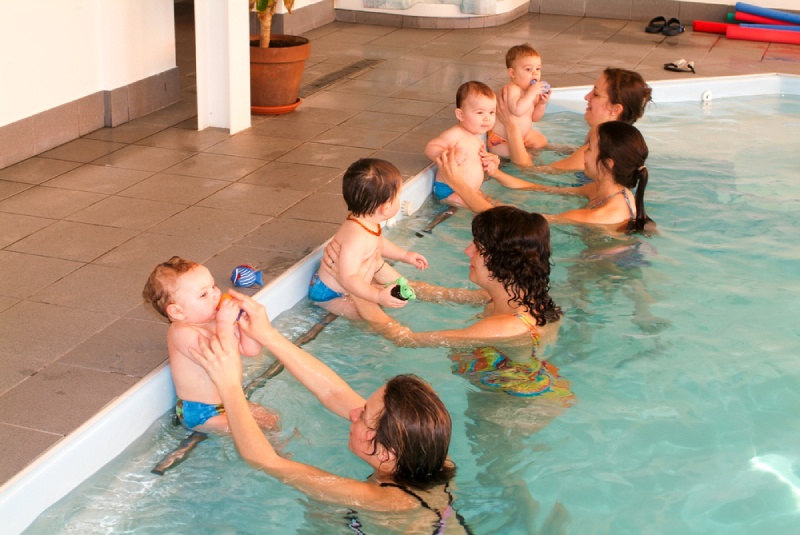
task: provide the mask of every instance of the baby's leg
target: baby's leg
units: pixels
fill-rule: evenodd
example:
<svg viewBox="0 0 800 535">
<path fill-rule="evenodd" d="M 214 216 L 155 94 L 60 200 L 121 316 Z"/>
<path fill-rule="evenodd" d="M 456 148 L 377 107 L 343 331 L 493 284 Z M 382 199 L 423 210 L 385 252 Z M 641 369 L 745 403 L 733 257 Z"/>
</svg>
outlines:
<svg viewBox="0 0 800 535">
<path fill-rule="evenodd" d="M 249 401 L 249 406 L 251 413 L 259 426 L 263 429 L 275 431 L 280 430 L 280 417 L 278 413 L 261 405 Z"/>
<path fill-rule="evenodd" d="M 356 321 L 361 319 L 361 317 L 353 302 L 349 297 L 345 296 L 345 297 L 336 298 L 325 302 L 316 302 L 315 304 L 334 314 L 344 317 L 351 321 Z"/>
<path fill-rule="evenodd" d="M 446 198 L 439 201 L 440 203 L 461 208 L 465 208 L 469 209 L 469 208 L 460 196 L 457 193 L 453 193 Z"/>
<path fill-rule="evenodd" d="M 524 141 L 525 146 L 529 148 L 540 149 L 547 147 L 547 140 L 545 136 L 539 132 L 532 128 L 526 135 Z"/>
</svg>

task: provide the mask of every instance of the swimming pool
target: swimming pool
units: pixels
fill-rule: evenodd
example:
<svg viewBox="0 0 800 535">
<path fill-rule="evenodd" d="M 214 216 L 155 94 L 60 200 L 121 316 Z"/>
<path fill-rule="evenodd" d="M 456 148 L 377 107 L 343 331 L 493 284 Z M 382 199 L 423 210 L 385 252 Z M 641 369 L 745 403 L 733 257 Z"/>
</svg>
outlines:
<svg viewBox="0 0 800 535">
<path fill-rule="evenodd" d="M 737 103 L 728 111 L 719 99 L 703 110 L 698 96 L 705 90 L 725 94 L 715 79 L 693 88 L 676 87 L 676 98 L 662 96 L 656 83 L 656 100 L 663 103 L 691 94 L 695 103 L 676 107 L 664 104 L 650 110 L 641 125 L 651 149 L 648 206 L 660 227 L 661 236 L 647 241 L 636 259 L 652 265 L 619 265 L 603 251 L 607 239 L 566 229 L 555 232 L 554 296 L 568 312 L 559 345 L 567 350 L 553 357 L 571 383 L 580 401 L 536 434 L 507 437 L 507 446 L 495 452 L 480 449 L 488 434 L 472 426 L 482 393 L 469 390 L 465 380 L 450 374 L 447 360 L 440 351 L 425 364 L 455 417 L 453 457 L 459 462 L 459 509 L 481 532 L 518 531 L 533 499 L 541 503 L 541 512 L 531 520 L 540 527 L 550 512 L 565 507 L 573 530 L 588 518 L 596 532 L 647 532 L 647 518 L 662 532 L 735 532 L 758 514 L 773 523 L 748 526 L 788 532 L 797 516 L 792 487 L 797 454 L 788 449 L 797 430 L 785 415 L 797 406 L 797 371 L 789 359 L 797 350 L 792 321 L 798 308 L 788 297 L 798 289 L 796 252 L 780 246 L 791 242 L 796 224 L 798 190 L 788 165 L 772 173 L 767 186 L 755 155 L 769 154 L 792 141 L 797 119 L 773 142 L 762 142 L 761 132 L 775 129 L 774 119 L 756 124 L 757 139 L 723 138 L 739 111 Z M 313 512 L 297 495 L 244 467 L 229 443 L 203 448 L 212 458 L 192 457 L 191 484 L 211 491 L 206 498 L 179 500 L 190 514 L 190 525 L 234 528 L 237 516 L 249 516 L 279 527 L 285 520 L 278 511 L 314 526 L 337 525 L 341 511 L 335 508 Z M 112 487 L 157 532 L 169 531 L 170 521 L 150 506 L 165 499 L 167 479 L 149 475 L 150 457 L 160 458 L 159 440 L 172 445 L 179 439 L 160 423 L 108 468 L 112 472 L 90 478 L 80 489 Z M 338 354 L 330 355 L 343 375 L 363 392 L 423 354 L 417 350 L 396 350 L 372 337 L 359 342 L 358 361 Z M 222 462 L 233 479 L 225 484 L 250 499 L 258 490 L 257 506 L 241 500 L 228 504 L 232 512 L 219 521 L 203 508 L 217 497 L 220 482 L 203 467 Z M 702 131 L 702 139 L 727 139 L 721 156 L 691 157 L 697 148 L 687 138 L 697 110 L 717 117 L 719 125 Z M 463 212 L 444 225 L 455 231 L 447 243 L 455 271 L 468 235 Z M 329 469 L 363 475 L 367 468 L 338 446 L 331 448 Z M 293 285 L 305 286 L 311 266 L 285 276 L 271 310 L 290 299 Z M 789 99 L 756 99 L 752 111 L 787 116 Z M 796 78 L 760 77 L 754 82 L 796 94 Z M 335 441 L 341 429 L 301 428 L 302 437 Z M 438 321 L 440 308 L 415 305 L 409 320 Z M 269 396 L 296 392 L 284 378 L 258 393 Z M 576 201 L 549 198 L 546 205 L 529 204 L 530 209 L 558 209 Z M 294 440 L 296 456 L 320 454 L 301 438 Z M 738 283 L 722 296 L 709 292 L 721 278 Z M 443 232 L 419 241 L 420 249 L 442 247 Z M 55 508 L 81 519 L 80 506 L 66 505 L 67 499 Z M 335 322 L 330 330 L 360 339 L 344 322 Z M 691 281 L 691 291 L 675 303 L 672 289 L 686 284 Z M 48 525 L 37 522 L 31 533 L 70 523 L 61 518 Z M 732 91 L 753 86 L 753 80 L 733 80 Z M 559 115 L 553 117 L 566 128 L 580 118 Z M 107 530 L 121 513 L 102 513 Z M 707 357 L 709 347 L 726 356 L 724 363 Z M 737 270 L 755 262 L 755 275 L 742 276 Z M 332 419 L 312 411 L 309 419 L 328 424 Z M 260 492 L 279 501 L 264 508 Z M 429 212 L 419 219 L 400 222 L 418 228 Z M 768 254 L 751 250 L 763 242 L 770 246 Z M 366 365 L 378 367 L 379 378 L 361 368 Z M 619 524 L 623 516 L 639 520 L 639 524 Z M 310 350 L 324 357 L 325 347 L 313 345 Z M 660 509 L 646 506 L 656 493 Z M 125 484 L 141 484 L 138 492 L 126 491 Z M 498 414 L 511 410 L 498 400 Z M 505 474 L 510 471 L 519 476 L 510 484 Z M 488 464 L 472 462 L 473 456 L 487 458 Z M 662 118 L 662 111 L 672 110 L 676 117 Z M 136 492 L 144 501 L 133 507 Z M 386 362 L 388 350 L 399 357 Z M 757 336 L 764 344 L 746 343 Z M 779 212 L 778 223 L 767 216 Z M 287 430 L 296 422 L 288 415 Z M 452 279 L 466 278 L 456 270 Z"/>
</svg>

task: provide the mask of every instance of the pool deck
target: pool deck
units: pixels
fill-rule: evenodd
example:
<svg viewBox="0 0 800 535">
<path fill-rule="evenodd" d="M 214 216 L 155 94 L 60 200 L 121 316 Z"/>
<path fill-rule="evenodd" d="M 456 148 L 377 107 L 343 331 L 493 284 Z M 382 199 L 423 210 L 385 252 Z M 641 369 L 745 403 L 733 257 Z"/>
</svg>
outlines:
<svg viewBox="0 0 800 535">
<path fill-rule="evenodd" d="M 207 264 L 222 288 L 228 288 L 231 268 L 244 262 L 263 267 L 267 280 L 282 273 L 331 236 L 347 213 L 340 193 L 342 171 L 355 159 L 369 156 L 392 160 L 407 179 L 430 165 L 422 151 L 427 141 L 454 123 L 454 93 L 462 82 L 476 78 L 498 88 L 508 80 L 502 57 L 510 46 L 528 41 L 542 54 L 545 79 L 555 87 L 591 85 L 606 65 L 637 70 L 649 81 L 686 78 L 696 75 L 665 71 L 662 64 L 682 58 L 695 61 L 698 77 L 780 72 L 800 75 L 800 46 L 729 40 L 716 35 L 691 32 L 672 37 L 644 33 L 644 22 L 531 14 L 501 27 L 463 30 L 429 30 L 333 23 L 305 34 L 312 40 L 312 55 L 306 67 L 305 84 L 366 58 L 379 62 L 311 94 L 295 112 L 281 116 L 254 116 L 252 128 L 232 136 L 219 129 L 196 130 L 193 16 L 186 4 L 176 4 L 177 63 L 181 74 L 181 102 L 115 128 L 105 128 L 0 171 L 0 469 L 1 485 L 164 362 L 166 323 L 143 305 L 140 291 L 152 266 L 176 254 Z"/>
</svg>

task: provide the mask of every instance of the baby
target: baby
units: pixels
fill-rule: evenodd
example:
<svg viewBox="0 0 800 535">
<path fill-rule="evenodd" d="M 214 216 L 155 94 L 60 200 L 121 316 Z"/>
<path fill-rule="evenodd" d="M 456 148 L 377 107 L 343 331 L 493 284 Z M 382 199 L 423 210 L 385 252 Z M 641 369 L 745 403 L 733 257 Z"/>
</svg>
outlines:
<svg viewBox="0 0 800 535">
<path fill-rule="evenodd" d="M 203 368 L 193 362 L 189 355 L 189 348 L 200 350 L 199 341 L 223 331 L 231 333 L 239 339 L 239 350 L 242 355 L 253 356 L 260 354 L 261 344 L 241 333 L 236 323 L 240 310 L 236 300 L 227 295 L 225 300 L 206 266 L 175 256 L 165 262 L 157 265 L 151 273 L 143 290 L 143 297 L 162 315 L 170 321 L 167 336 L 168 351 L 172 378 L 178 398 L 176 412 L 182 424 L 188 429 L 205 432 L 228 432 L 228 422 L 216 388 Z M 259 405 L 250 403 L 251 411 L 261 428 L 276 428 L 278 424 L 278 415 Z"/>
<path fill-rule="evenodd" d="M 532 128 L 532 123 L 540 120 L 544 114 L 550 95 L 550 85 L 541 80 L 541 58 L 538 52 L 527 44 L 513 46 L 506 54 L 506 64 L 511 81 L 504 88 L 509 110 L 519 126 L 520 132 L 527 147 L 538 149 L 544 148 L 547 144 L 547 140 L 544 135 Z M 510 157 L 505 125 L 498 121 L 488 136 L 488 146 L 490 152 L 505 157 Z"/>
<path fill-rule="evenodd" d="M 489 167 L 496 168 L 497 160 L 490 157 L 486 152 L 483 135 L 490 131 L 495 124 L 496 100 L 494 92 L 482 82 L 471 81 L 463 84 L 457 89 L 455 114 L 459 123 L 445 131 L 426 145 L 425 155 L 434 162 L 445 150 L 454 149 L 456 156 L 456 162 L 461 168 L 462 178 L 469 187 L 479 191 L 484 179 L 484 173 Z M 434 185 L 434 194 L 440 202 L 460 207 L 467 207 L 466 203 L 444 182 L 440 180 L 438 173 Z"/>
<path fill-rule="evenodd" d="M 350 213 L 331 242 L 339 247 L 334 261 L 323 262 L 313 277 L 309 289 L 309 299 L 330 311 L 356 319 L 363 315 L 348 296 L 356 297 L 364 302 L 396 308 L 404 306 L 408 302 L 392 295 L 393 283 L 401 276 L 394 268 L 385 262 L 384 258 L 402 261 L 424 270 L 427 266 L 427 260 L 420 254 L 402 249 L 383 236 L 381 223 L 393 217 L 398 213 L 400 205 L 399 193 L 402 183 L 401 175 L 397 168 L 389 162 L 377 159 L 360 159 L 349 166 L 343 177 L 343 196 Z"/>
</svg>

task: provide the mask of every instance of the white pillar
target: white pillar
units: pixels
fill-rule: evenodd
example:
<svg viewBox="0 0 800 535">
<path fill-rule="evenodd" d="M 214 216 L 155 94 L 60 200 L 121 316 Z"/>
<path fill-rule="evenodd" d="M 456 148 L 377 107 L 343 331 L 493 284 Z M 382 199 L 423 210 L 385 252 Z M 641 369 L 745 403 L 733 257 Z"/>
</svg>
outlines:
<svg viewBox="0 0 800 535">
<path fill-rule="evenodd" d="M 250 104 L 249 41 L 249 0 L 194 0 L 195 12 L 196 64 L 197 88 L 198 130 L 213 127 L 227 128 L 233 134 L 251 126 Z"/>
</svg>

